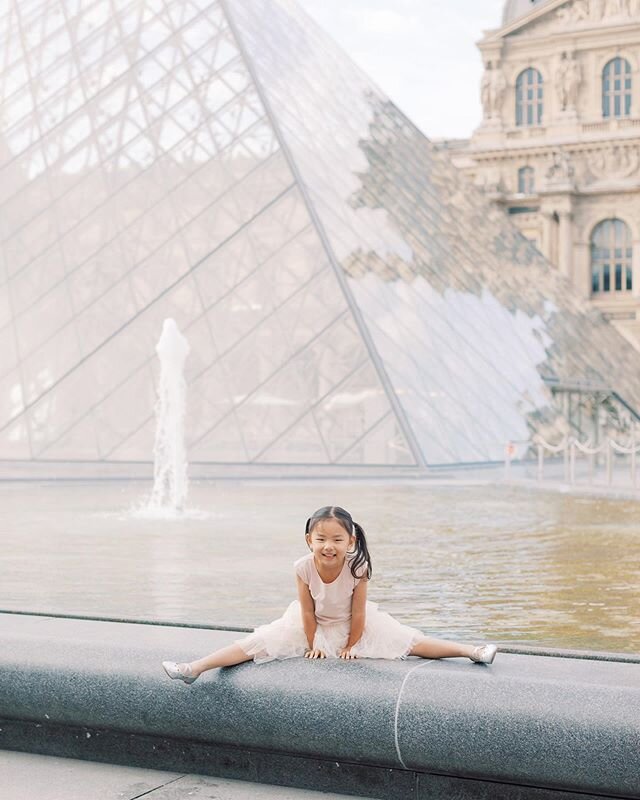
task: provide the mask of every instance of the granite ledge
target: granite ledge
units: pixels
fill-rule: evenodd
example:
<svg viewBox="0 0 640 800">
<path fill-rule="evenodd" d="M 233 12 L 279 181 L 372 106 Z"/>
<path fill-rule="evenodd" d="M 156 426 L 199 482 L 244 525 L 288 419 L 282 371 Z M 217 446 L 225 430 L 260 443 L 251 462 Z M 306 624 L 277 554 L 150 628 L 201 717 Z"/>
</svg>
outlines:
<svg viewBox="0 0 640 800">
<path fill-rule="evenodd" d="M 300 659 L 212 671 L 190 687 L 168 680 L 159 666 L 162 659 L 190 659 L 228 643 L 243 634 L 226 631 L 0 613 L 3 648 L 0 657 L 0 746 L 7 749 L 52 748 L 66 741 L 67 755 L 100 759 L 95 747 L 87 757 L 86 738 L 63 735 L 65 731 L 101 731 L 92 744 L 109 739 L 125 743 L 120 757 L 134 756 L 132 742 L 140 738 L 173 743 L 188 761 L 190 750 L 243 753 L 250 762 L 261 754 L 264 764 L 283 760 L 308 766 L 287 771 L 303 786 L 309 763 L 342 766 L 336 774 L 352 784 L 330 788 L 354 791 L 365 776 L 395 775 L 394 783 L 404 780 L 404 797 L 440 797 L 433 787 L 453 781 L 459 786 L 501 786 L 505 797 L 549 797 L 567 793 L 626 798 L 640 798 L 640 664 L 503 653 L 491 667 L 473 665 L 465 659 L 337 662 L 310 662 Z M 378 795 L 369 787 L 370 796 L 391 798 L 390 790 Z"/>
</svg>

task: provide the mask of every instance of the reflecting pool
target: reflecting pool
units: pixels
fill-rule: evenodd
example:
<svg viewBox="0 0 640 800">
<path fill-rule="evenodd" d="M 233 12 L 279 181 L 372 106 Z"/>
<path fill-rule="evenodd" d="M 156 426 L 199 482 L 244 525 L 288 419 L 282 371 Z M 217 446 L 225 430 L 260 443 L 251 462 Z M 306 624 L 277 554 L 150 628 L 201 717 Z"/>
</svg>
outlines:
<svg viewBox="0 0 640 800">
<path fill-rule="evenodd" d="M 286 482 L 246 481 L 201 482 L 192 486 L 189 504 L 203 513 L 181 521 L 161 521 L 133 518 L 127 511 L 145 495 L 142 483 L 0 483 L 0 532 L 4 552 L 0 564 L 0 609 L 129 617 L 250 627 L 277 617 L 296 594 L 291 562 L 305 553 L 304 521 L 319 505 L 336 504 L 347 507 L 368 533 L 373 565 L 370 598 L 403 621 L 439 636 L 640 653 L 640 506 L 639 502 L 563 495 L 503 486 L 445 485 L 424 481 L 400 484 L 387 482 Z"/>
</svg>

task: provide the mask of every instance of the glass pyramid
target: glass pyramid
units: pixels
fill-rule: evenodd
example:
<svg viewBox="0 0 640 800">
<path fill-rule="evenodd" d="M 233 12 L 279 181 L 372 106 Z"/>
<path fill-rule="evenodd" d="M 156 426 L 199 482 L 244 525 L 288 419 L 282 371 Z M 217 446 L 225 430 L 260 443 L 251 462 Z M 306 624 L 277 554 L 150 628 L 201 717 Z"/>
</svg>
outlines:
<svg viewBox="0 0 640 800">
<path fill-rule="evenodd" d="M 289 0 L 143 0 L 0 0 L 0 205 L 0 460 L 149 461 L 152 448 L 156 375 L 155 346 L 164 317 L 174 317 L 192 345 L 188 365 L 188 455 L 191 462 L 386 465 L 432 465 L 501 459 L 506 441 L 526 441 L 536 430 L 550 431 L 560 420 L 547 384 L 552 379 L 595 380 L 613 385 L 629 404 L 640 407 L 638 355 L 601 317 L 587 310 L 536 250 L 487 202 L 310 19 Z"/>
</svg>

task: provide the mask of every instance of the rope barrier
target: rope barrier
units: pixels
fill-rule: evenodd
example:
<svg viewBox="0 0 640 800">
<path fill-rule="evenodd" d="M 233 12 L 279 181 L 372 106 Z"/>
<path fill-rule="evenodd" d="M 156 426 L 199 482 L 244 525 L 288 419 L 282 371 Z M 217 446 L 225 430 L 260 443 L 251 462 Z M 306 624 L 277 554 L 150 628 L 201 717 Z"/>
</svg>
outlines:
<svg viewBox="0 0 640 800">
<path fill-rule="evenodd" d="M 636 445 L 635 436 L 632 436 L 626 445 L 609 438 L 597 446 L 593 446 L 589 440 L 583 443 L 574 437 L 565 436 L 559 444 L 555 445 L 548 442 L 540 436 L 536 436 L 531 442 L 537 447 L 538 455 L 538 462 L 537 477 L 540 482 L 543 477 L 545 452 L 555 455 L 562 453 L 564 462 L 564 478 L 573 485 L 576 479 L 575 469 L 577 451 L 589 457 L 589 481 L 593 483 L 596 460 L 598 455 L 604 453 L 607 483 L 611 487 L 613 480 L 613 455 L 630 455 L 630 462 L 631 482 L 635 490 L 637 486 L 637 455 L 640 451 L 640 443 Z"/>
<path fill-rule="evenodd" d="M 566 447 L 569 440 L 568 438 L 563 439 L 563 440 L 559 445 L 555 446 L 550 444 L 540 437 L 535 437 L 537 438 L 533 440 L 536 444 L 540 445 L 554 454 L 563 451 Z"/>
<path fill-rule="evenodd" d="M 607 440 L 597 447 L 590 447 L 588 443 L 583 444 L 577 439 L 573 437 L 566 437 L 559 445 L 552 445 L 540 437 L 536 437 L 533 442 L 553 454 L 562 452 L 569 447 L 574 446 L 583 453 L 593 455 L 603 452 L 609 447 L 618 453 L 625 454 L 640 453 L 640 443 L 636 446 L 626 446 L 619 443 L 612 439 Z"/>
</svg>

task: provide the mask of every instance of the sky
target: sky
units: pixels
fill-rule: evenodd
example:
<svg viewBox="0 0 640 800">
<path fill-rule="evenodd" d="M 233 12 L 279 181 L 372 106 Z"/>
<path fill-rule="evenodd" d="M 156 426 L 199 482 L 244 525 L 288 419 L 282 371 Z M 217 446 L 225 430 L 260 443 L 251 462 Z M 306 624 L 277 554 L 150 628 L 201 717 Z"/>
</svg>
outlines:
<svg viewBox="0 0 640 800">
<path fill-rule="evenodd" d="M 482 31 L 500 26 L 504 0 L 298 0 L 299 4 L 327 31 L 405 114 L 430 138 L 467 138 L 481 121 L 480 86 L 482 63 L 475 43 L 482 37 Z"/>
</svg>

